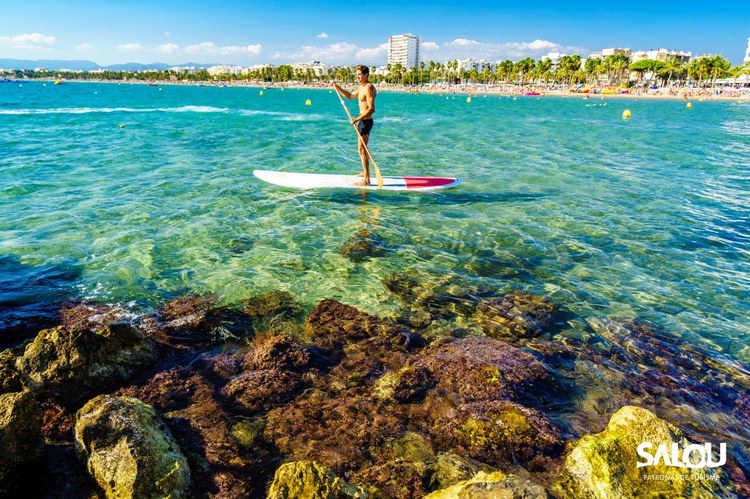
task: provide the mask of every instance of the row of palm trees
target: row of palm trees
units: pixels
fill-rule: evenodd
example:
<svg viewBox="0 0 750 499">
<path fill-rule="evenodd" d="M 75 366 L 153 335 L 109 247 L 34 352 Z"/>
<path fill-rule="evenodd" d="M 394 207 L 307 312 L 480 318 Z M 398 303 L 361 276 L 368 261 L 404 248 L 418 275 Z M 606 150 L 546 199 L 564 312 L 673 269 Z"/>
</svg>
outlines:
<svg viewBox="0 0 750 499">
<path fill-rule="evenodd" d="M 616 54 L 602 58 L 587 58 L 583 64 L 581 55 L 564 55 L 555 67 L 550 59 L 535 60 L 529 57 L 516 62 L 508 60 L 500 62 L 491 69 L 488 64 L 482 68 L 460 69 L 458 61 L 450 61 L 444 64 L 430 61 L 407 71 L 399 64 L 387 66 L 387 75 L 382 79 L 390 83 L 413 84 L 432 82 L 472 82 L 484 84 L 507 83 L 530 84 L 550 83 L 565 84 L 593 84 L 602 83 L 621 84 L 660 83 L 666 86 L 676 83 L 684 84 L 689 80 L 700 85 L 714 85 L 718 78 L 739 78 L 742 74 L 750 75 L 750 63 L 732 67 L 731 63 L 720 55 L 697 58 L 686 64 L 676 57 L 671 57 L 664 61 L 648 59 L 632 63 L 627 55 Z"/>
<path fill-rule="evenodd" d="M 596 84 L 600 83 L 621 84 L 661 83 L 666 86 L 674 84 L 683 85 L 689 81 L 704 86 L 713 85 L 718 78 L 738 78 L 744 74 L 750 75 L 750 63 L 733 67 L 729 61 L 720 55 L 698 58 L 686 63 L 675 57 L 662 61 L 648 59 L 632 63 L 627 55 L 616 54 L 601 58 L 588 58 L 583 65 L 581 55 L 564 55 L 555 67 L 550 59 L 535 60 L 529 57 L 516 62 L 508 60 L 500 62 L 493 67 L 486 65 L 481 68 L 464 69 L 457 60 L 441 63 L 433 61 L 421 62 L 418 66 L 407 70 L 402 64 L 387 64 L 385 75 L 376 75 L 374 67 L 371 72 L 371 80 L 377 83 L 383 82 L 410 85 L 420 85 L 428 83 L 447 83 L 468 82 L 484 84 L 508 83 L 522 84 Z M 129 71 L 82 72 L 55 72 L 40 70 L 17 70 L 10 74 L 17 78 L 45 78 L 59 75 L 66 79 L 88 79 L 124 81 L 135 79 L 162 81 L 190 81 L 201 82 L 219 80 L 223 81 L 242 80 L 269 82 L 308 82 L 336 80 L 343 82 L 355 82 L 353 67 L 332 67 L 322 74 L 317 74 L 311 69 L 298 69 L 286 64 L 275 67 L 268 66 L 240 74 L 211 75 L 204 69 L 192 72 L 176 72 L 171 70 L 135 72 Z"/>
</svg>

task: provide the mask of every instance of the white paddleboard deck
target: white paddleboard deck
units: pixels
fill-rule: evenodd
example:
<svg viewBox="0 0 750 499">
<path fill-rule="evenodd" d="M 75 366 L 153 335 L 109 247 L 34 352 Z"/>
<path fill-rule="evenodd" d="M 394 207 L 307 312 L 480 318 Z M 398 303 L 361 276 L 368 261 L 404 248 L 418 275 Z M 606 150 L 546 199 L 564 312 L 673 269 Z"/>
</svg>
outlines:
<svg viewBox="0 0 750 499">
<path fill-rule="evenodd" d="M 367 186 L 354 185 L 362 181 L 362 177 L 351 175 L 323 174 L 284 172 L 260 170 L 256 170 L 252 173 L 259 179 L 278 186 L 297 189 L 343 188 L 354 189 L 379 190 L 375 176 L 371 175 L 371 185 Z M 449 177 L 392 176 L 383 176 L 383 190 L 400 191 L 429 191 L 453 187 L 460 184 L 460 179 Z"/>
</svg>

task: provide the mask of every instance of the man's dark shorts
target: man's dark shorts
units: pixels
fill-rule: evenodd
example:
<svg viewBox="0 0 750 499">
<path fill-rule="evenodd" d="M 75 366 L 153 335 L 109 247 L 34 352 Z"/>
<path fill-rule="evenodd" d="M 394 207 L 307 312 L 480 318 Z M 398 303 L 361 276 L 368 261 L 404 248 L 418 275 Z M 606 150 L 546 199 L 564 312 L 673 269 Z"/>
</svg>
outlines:
<svg viewBox="0 0 750 499">
<path fill-rule="evenodd" d="M 365 136 L 369 135 L 372 128 L 374 124 L 374 119 L 365 119 L 357 122 L 357 127 L 359 131 L 360 135 Z"/>
</svg>

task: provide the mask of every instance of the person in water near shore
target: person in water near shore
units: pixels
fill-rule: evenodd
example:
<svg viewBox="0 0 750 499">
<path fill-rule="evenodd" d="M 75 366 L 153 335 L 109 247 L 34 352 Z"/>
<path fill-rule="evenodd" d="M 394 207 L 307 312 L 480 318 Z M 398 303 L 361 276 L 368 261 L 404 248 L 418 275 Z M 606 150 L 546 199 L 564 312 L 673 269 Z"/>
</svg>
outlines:
<svg viewBox="0 0 750 499">
<path fill-rule="evenodd" d="M 359 115 L 351 120 L 351 123 L 356 125 L 362 140 L 358 140 L 358 151 L 363 167 L 363 180 L 354 185 L 370 185 L 369 161 L 366 146 L 369 142 L 370 134 L 374 121 L 372 117 L 375 111 L 375 100 L 377 92 L 373 84 L 368 81 L 369 77 L 369 68 L 365 65 L 359 65 L 355 68 L 357 80 L 359 81 L 359 88 L 351 92 L 346 91 L 333 81 L 332 84 L 340 94 L 349 99 L 357 98 L 359 103 Z"/>
</svg>

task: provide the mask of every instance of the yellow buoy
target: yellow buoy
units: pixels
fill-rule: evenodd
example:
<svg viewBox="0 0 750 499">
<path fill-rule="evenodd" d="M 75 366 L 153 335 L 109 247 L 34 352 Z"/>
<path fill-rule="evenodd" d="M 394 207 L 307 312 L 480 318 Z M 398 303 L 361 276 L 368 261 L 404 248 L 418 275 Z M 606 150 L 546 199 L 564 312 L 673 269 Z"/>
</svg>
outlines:
<svg viewBox="0 0 750 499">
<path fill-rule="evenodd" d="M 467 103 L 471 103 L 472 100 L 470 96 L 468 97 L 467 97 L 466 101 Z"/>
<path fill-rule="evenodd" d="M 311 99 L 307 99 L 305 102 L 306 107 L 307 106 L 311 106 L 312 104 L 312 103 Z"/>
<path fill-rule="evenodd" d="M 259 93 L 260 96 L 263 96 L 264 94 L 265 93 L 261 90 Z"/>
<path fill-rule="evenodd" d="M 686 106 L 689 109 L 693 108 L 692 107 L 692 103 L 688 102 Z"/>
<path fill-rule="evenodd" d="M 627 110 L 623 111 L 622 116 L 623 119 L 629 119 L 631 116 L 631 112 L 629 109 L 625 109 Z"/>
</svg>

